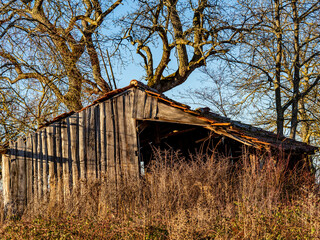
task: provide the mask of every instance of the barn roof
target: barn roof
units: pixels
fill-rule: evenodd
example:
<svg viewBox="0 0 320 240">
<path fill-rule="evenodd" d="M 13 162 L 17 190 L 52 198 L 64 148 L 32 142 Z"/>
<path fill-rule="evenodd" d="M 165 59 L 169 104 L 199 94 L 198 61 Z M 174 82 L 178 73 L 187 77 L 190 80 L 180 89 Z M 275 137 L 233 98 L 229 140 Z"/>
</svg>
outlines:
<svg viewBox="0 0 320 240">
<path fill-rule="evenodd" d="M 158 99 L 158 101 L 174 108 L 180 109 L 187 114 L 190 114 L 208 124 L 209 128 L 219 135 L 226 136 L 244 144 L 258 148 L 271 148 L 282 149 L 288 151 L 293 151 L 309 153 L 313 153 L 319 148 L 285 137 L 280 137 L 273 133 L 254 126 L 237 121 L 234 121 L 229 118 L 210 112 L 210 108 L 202 108 L 195 110 L 191 110 L 190 106 L 178 102 L 168 98 L 164 95 L 136 80 L 132 80 L 128 86 L 107 93 L 93 102 L 92 104 L 80 110 L 81 111 L 100 102 L 102 102 L 112 98 L 132 88 L 137 88 Z M 40 127 L 41 128 L 49 125 L 54 122 L 61 120 L 75 113 L 73 112 L 65 113 L 56 117 L 51 121 Z"/>
</svg>

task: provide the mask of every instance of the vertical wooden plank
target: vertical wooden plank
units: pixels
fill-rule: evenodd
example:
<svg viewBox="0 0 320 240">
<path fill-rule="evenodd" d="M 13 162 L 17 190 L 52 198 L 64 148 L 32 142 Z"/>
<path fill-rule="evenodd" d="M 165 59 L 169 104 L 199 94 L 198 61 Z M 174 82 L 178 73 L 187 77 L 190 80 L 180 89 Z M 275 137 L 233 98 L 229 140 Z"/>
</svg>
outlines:
<svg viewBox="0 0 320 240">
<path fill-rule="evenodd" d="M 147 95 L 146 93 L 145 108 L 144 106 L 143 116 L 144 118 L 149 119 L 151 118 L 152 110 L 152 97 Z"/>
<path fill-rule="evenodd" d="M 61 132 L 62 152 L 62 160 L 63 188 L 63 196 L 65 200 L 69 198 L 70 194 L 70 182 L 69 175 L 70 177 L 69 170 L 70 172 L 69 165 L 69 135 L 70 137 L 69 123 L 68 119 L 64 119 L 61 123 Z"/>
<path fill-rule="evenodd" d="M 28 204 L 32 202 L 33 194 L 33 141 L 33 137 L 31 134 L 27 136 L 26 143 L 26 168 L 27 186 L 27 204 Z"/>
<path fill-rule="evenodd" d="M 57 170 L 57 199 L 59 202 L 63 202 L 64 201 L 63 194 L 63 178 L 62 167 L 63 163 L 62 152 L 62 129 L 61 122 L 58 122 L 54 125 L 56 125 L 56 152 Z"/>
<path fill-rule="evenodd" d="M 106 185 L 108 192 L 107 197 L 112 206 L 116 206 L 117 202 L 117 190 L 119 189 L 117 175 L 118 170 L 117 161 L 117 149 L 116 141 L 117 143 L 116 123 L 116 119 L 114 110 L 113 99 L 111 99 L 106 102 L 105 108 L 106 106 L 106 130 L 107 148 L 106 152 L 107 164 L 107 174 Z"/>
<path fill-rule="evenodd" d="M 38 133 L 34 133 L 32 140 L 33 144 L 33 167 L 32 165 L 33 173 L 33 179 L 32 183 L 33 187 L 33 199 L 32 199 L 34 203 L 37 203 L 38 201 L 38 147 L 37 149 L 38 141 Z M 34 204 L 35 207 L 38 204 Z"/>
<path fill-rule="evenodd" d="M 136 108 L 138 100 L 137 95 L 137 91 L 141 91 L 140 90 L 136 88 L 132 88 L 130 92 L 131 92 L 133 104 L 134 107 L 132 109 L 132 113 L 131 111 L 132 117 L 132 118 L 136 118 L 137 114 L 137 108 Z"/>
<path fill-rule="evenodd" d="M 96 175 L 96 143 L 95 139 L 96 135 L 95 126 L 95 122 L 94 109 L 90 106 L 87 110 L 87 137 L 87 180 L 92 181 L 95 179 Z"/>
<path fill-rule="evenodd" d="M 154 97 L 151 97 L 152 100 L 151 105 L 151 118 L 156 119 L 157 119 L 158 109 L 158 98 Z"/>
<path fill-rule="evenodd" d="M 158 100 L 157 98 L 152 96 L 148 96 L 143 90 L 137 89 L 135 89 L 131 91 L 133 96 L 132 103 L 133 103 L 133 107 L 131 111 L 132 113 L 132 117 L 141 119 L 144 118 L 157 118 L 158 110 Z"/>
<path fill-rule="evenodd" d="M 73 189 L 75 189 L 79 187 L 79 161 L 79 153 L 78 155 L 79 149 L 79 126 L 78 128 L 79 120 L 79 113 L 76 113 L 69 117 L 70 123 L 70 136 L 71 142 L 70 140 L 71 145 L 70 150 L 71 148 L 71 153 L 72 171 L 72 175 Z"/>
<path fill-rule="evenodd" d="M 57 186 L 56 175 L 55 167 L 56 169 L 55 162 L 55 138 L 54 140 L 55 134 L 55 125 L 51 125 L 47 127 L 47 147 L 48 161 L 49 173 L 48 171 L 49 177 L 48 176 L 49 190 L 49 201 L 51 202 L 55 202 L 56 198 L 56 194 L 57 194 L 56 190 Z"/>
<path fill-rule="evenodd" d="M 107 176 L 108 184 L 113 186 L 117 187 L 116 176 L 116 156 L 115 145 L 116 137 L 114 129 L 115 129 L 115 124 L 112 100 L 108 100 L 105 105 L 106 109 L 106 129 L 107 149 L 106 153 L 107 163 Z"/>
<path fill-rule="evenodd" d="M 11 163 L 10 154 L 9 156 L 10 151 L 9 149 L 9 153 L 3 154 L 2 155 L 2 169 L 3 187 L 3 191 L 4 217 L 10 216 L 12 213 L 11 204 L 12 206 L 12 201 L 11 181 Z"/>
<path fill-rule="evenodd" d="M 38 138 L 37 143 L 37 149 L 38 157 L 37 155 L 38 167 L 38 200 L 41 201 L 42 201 L 43 197 L 43 160 L 42 143 L 42 136 L 43 132 L 41 130 L 37 135 Z"/>
<path fill-rule="evenodd" d="M 103 103 L 100 103 L 100 142 L 100 150 L 101 168 L 101 172 L 102 176 L 105 176 L 106 172 L 106 114 L 105 107 L 106 103 L 105 102 L 101 102 Z"/>
<path fill-rule="evenodd" d="M 100 154 L 101 174 L 100 178 L 101 180 L 101 193 L 99 197 L 99 209 L 100 213 L 105 213 L 106 211 L 107 204 L 106 203 L 110 201 L 106 201 L 107 199 L 108 194 L 110 194 L 107 189 L 107 185 L 106 166 L 106 123 L 105 102 L 101 102 L 99 107 L 100 111 L 100 117 L 99 121 L 100 127 L 99 125 L 100 133 Z"/>
<path fill-rule="evenodd" d="M 117 98 L 113 98 L 115 99 L 112 99 L 112 110 L 114 122 L 114 130 L 113 128 L 114 136 L 114 143 L 115 163 L 115 171 L 116 183 L 119 184 L 121 183 L 122 179 L 123 176 L 121 175 L 122 171 L 121 166 L 122 168 L 121 161 L 121 150 L 120 139 L 119 122 L 118 103 Z"/>
<path fill-rule="evenodd" d="M 26 166 L 25 151 L 26 147 L 25 142 L 22 138 L 19 138 L 17 142 L 17 148 L 18 152 L 17 153 L 18 173 L 18 213 L 21 214 L 25 208 L 26 206 L 26 189 L 27 185 L 26 172 Z"/>
<path fill-rule="evenodd" d="M 126 109 L 124 118 L 126 122 L 127 127 L 126 128 L 126 134 L 128 143 L 128 147 L 127 151 L 128 155 L 128 164 L 130 164 L 130 170 L 129 174 L 133 181 L 138 181 L 139 177 L 139 173 L 140 169 L 139 164 L 139 160 L 138 154 L 139 152 L 137 139 L 138 141 L 138 139 L 136 127 L 136 121 L 132 116 L 130 113 L 133 111 L 134 105 L 134 97 L 133 92 L 130 92 L 126 97 L 126 101 L 127 111 Z"/>
<path fill-rule="evenodd" d="M 127 153 L 128 147 L 127 135 L 126 134 L 127 127 L 125 119 L 126 105 L 125 98 L 126 100 L 126 94 L 120 96 L 116 98 L 117 102 L 117 109 L 118 129 L 118 148 L 117 148 L 119 152 L 119 166 L 121 166 L 121 172 L 122 180 L 127 181 L 128 179 L 128 173 L 130 172 L 128 160 L 129 157 Z"/>
<path fill-rule="evenodd" d="M 79 158 L 80 170 L 81 188 L 82 194 L 83 192 L 83 187 L 85 182 L 86 176 L 86 158 L 87 152 L 86 133 L 86 110 L 84 110 L 79 113 Z"/>
<path fill-rule="evenodd" d="M 145 107 L 147 96 L 145 92 L 141 90 L 137 89 L 135 92 L 135 100 L 134 98 L 135 105 L 134 107 L 135 111 L 135 115 L 132 117 L 137 118 L 141 119 L 144 118 L 144 113 Z"/>
<path fill-rule="evenodd" d="M 67 164 L 68 174 L 68 194 L 70 195 L 72 190 L 73 178 L 72 168 L 71 153 L 71 144 L 70 127 L 70 117 L 69 117 L 65 119 L 67 124 L 67 128 L 68 150 Z"/>
<path fill-rule="evenodd" d="M 9 147 L 10 149 L 11 165 L 11 169 L 10 173 L 11 177 L 11 184 L 10 182 L 11 187 L 12 205 L 12 213 L 15 214 L 17 210 L 18 194 L 18 173 L 17 154 L 17 147 L 16 149 L 17 143 L 13 141 L 10 141 Z"/>
<path fill-rule="evenodd" d="M 101 179 L 101 144 L 100 119 L 100 104 L 99 106 L 98 104 L 94 106 L 95 129 L 95 145 L 96 147 L 95 152 L 96 150 L 95 164 L 96 178 Z"/>
<path fill-rule="evenodd" d="M 46 202 L 47 201 L 48 195 L 48 172 L 49 168 L 48 159 L 48 153 L 47 138 L 47 134 L 46 129 L 43 129 L 42 134 L 42 142 L 43 164 L 43 175 L 42 173 L 43 181 L 43 198 Z"/>
</svg>

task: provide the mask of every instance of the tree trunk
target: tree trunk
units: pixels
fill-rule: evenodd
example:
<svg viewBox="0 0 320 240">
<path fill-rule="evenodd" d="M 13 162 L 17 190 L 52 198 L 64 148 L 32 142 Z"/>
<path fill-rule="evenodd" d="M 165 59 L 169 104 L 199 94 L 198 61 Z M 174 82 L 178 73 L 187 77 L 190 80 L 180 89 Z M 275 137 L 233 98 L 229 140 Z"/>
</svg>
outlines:
<svg viewBox="0 0 320 240">
<path fill-rule="evenodd" d="M 281 82 L 281 73 L 282 51 L 282 31 L 281 26 L 280 11 L 280 0 L 276 0 L 274 1 L 275 7 L 275 13 L 276 33 L 277 43 L 276 60 L 275 81 L 274 86 L 275 84 L 275 98 L 276 102 L 277 124 L 277 133 L 279 137 L 283 137 L 284 119 L 284 111 L 282 107 L 281 98 L 281 88 L 280 90 Z"/>
<path fill-rule="evenodd" d="M 297 129 L 298 121 L 298 103 L 300 79 L 300 47 L 299 40 L 300 20 L 298 14 L 297 5 L 297 1 L 293 0 L 292 3 L 293 16 L 294 28 L 294 60 L 293 87 L 293 95 L 292 108 L 291 121 L 290 138 L 296 139 L 295 138 Z"/>
</svg>

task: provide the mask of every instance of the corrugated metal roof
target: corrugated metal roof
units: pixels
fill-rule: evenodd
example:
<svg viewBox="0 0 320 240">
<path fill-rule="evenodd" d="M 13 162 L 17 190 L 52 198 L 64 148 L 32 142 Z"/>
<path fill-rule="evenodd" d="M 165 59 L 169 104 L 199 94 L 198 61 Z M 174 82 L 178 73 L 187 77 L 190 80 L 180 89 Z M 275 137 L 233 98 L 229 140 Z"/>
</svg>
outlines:
<svg viewBox="0 0 320 240">
<path fill-rule="evenodd" d="M 129 89 L 134 87 L 144 91 L 149 95 L 158 99 L 158 101 L 162 102 L 172 107 L 180 109 L 188 114 L 191 114 L 204 121 L 210 124 L 212 128 L 211 129 L 219 134 L 227 136 L 239 141 L 258 148 L 275 148 L 309 153 L 313 153 L 319 148 L 285 137 L 280 137 L 273 133 L 254 126 L 237 121 L 234 121 L 230 119 L 209 111 L 209 108 L 203 108 L 195 110 L 191 110 L 190 106 L 178 102 L 168 98 L 164 95 L 136 80 L 132 80 L 128 86 L 107 93 L 93 102 L 92 104 L 80 110 L 79 112 L 91 106 L 109 99 L 116 96 Z M 40 127 L 41 128 L 63 119 L 73 114 L 75 112 L 68 112 L 70 113 L 65 113 L 56 117 L 51 121 Z"/>
</svg>

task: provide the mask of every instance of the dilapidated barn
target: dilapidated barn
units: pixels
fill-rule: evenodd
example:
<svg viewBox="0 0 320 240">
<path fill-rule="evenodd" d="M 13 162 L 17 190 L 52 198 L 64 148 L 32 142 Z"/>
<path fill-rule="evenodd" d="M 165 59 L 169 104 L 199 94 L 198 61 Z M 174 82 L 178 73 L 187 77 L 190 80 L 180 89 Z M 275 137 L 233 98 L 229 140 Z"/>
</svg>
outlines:
<svg viewBox="0 0 320 240">
<path fill-rule="evenodd" d="M 71 194 L 80 183 L 89 179 L 99 179 L 107 176 L 108 182 L 116 186 L 121 181 L 138 179 L 141 174 L 143 165 L 147 165 L 152 157 L 152 147 L 163 149 L 169 148 L 180 151 L 184 156 L 208 149 L 213 153 L 218 153 L 230 156 L 235 161 L 242 155 L 245 146 L 253 156 L 258 152 L 267 152 L 271 154 L 280 150 L 289 156 L 292 165 L 305 159 L 309 155 L 313 154 L 317 148 L 288 138 L 281 138 L 270 132 L 211 113 L 208 109 L 190 110 L 190 107 L 167 98 L 134 79 L 129 86 L 115 90 L 98 99 L 91 105 L 77 112 L 70 112 L 57 117 L 40 128 L 36 132 L 9 144 L 8 148 L 2 153 L 3 190 L 5 207 L 22 211 L 27 204 L 44 199 L 55 198 L 63 199 Z"/>
</svg>

